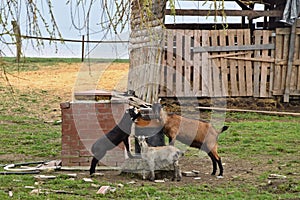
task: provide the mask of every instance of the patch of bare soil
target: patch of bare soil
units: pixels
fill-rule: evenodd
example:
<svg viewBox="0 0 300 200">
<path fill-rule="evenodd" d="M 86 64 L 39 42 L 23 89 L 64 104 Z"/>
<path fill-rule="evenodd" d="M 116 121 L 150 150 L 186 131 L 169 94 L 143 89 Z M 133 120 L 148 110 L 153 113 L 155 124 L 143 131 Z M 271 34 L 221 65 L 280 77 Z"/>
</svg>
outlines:
<svg viewBox="0 0 300 200">
<path fill-rule="evenodd" d="M 238 184 L 239 182 L 255 184 L 257 177 L 257 175 L 261 173 L 260 170 L 265 170 L 256 166 L 256 168 L 253 164 L 246 162 L 240 162 L 226 158 L 223 159 L 224 170 L 224 174 L 223 178 L 219 178 L 215 176 L 210 175 L 212 171 L 212 165 L 210 160 L 208 157 L 198 156 L 194 156 L 190 157 L 184 157 L 180 160 L 180 164 L 182 172 L 193 171 L 191 170 L 199 171 L 199 173 L 191 177 L 183 176 L 181 181 L 172 181 L 172 173 L 169 172 L 165 174 L 156 174 L 156 180 L 164 180 L 165 182 L 159 184 L 164 184 L 164 186 L 182 186 L 200 184 L 218 185 L 227 184 L 230 182 L 234 182 Z M 134 186 L 142 186 L 147 183 L 148 184 L 152 183 L 148 180 L 143 180 L 141 176 L 133 173 L 122 173 L 119 171 L 96 171 L 103 174 L 103 176 L 93 176 L 93 179 L 96 179 L 100 181 L 106 181 L 114 184 L 134 182 Z M 78 174 L 79 178 L 89 177 L 88 172 L 83 172 Z M 60 173 L 69 173 L 67 172 L 57 172 Z M 152 184 L 158 184 L 157 182 Z"/>
<path fill-rule="evenodd" d="M 77 80 L 82 74 L 85 69 L 89 70 L 89 64 L 83 63 L 77 63 L 69 64 L 59 63 L 55 66 L 43 67 L 40 70 L 34 71 L 17 72 L 12 75 L 11 74 L 7 74 L 9 81 L 13 88 L 19 89 L 23 91 L 29 90 L 45 90 L 51 92 L 51 94 L 56 96 L 60 96 L 62 100 L 70 100 L 72 96 L 72 91 Z M 97 66 L 94 70 L 101 69 L 101 78 L 97 77 L 96 88 L 90 88 L 93 89 L 97 89 L 110 90 L 114 89 L 127 74 L 129 66 L 128 63 L 100 63 L 98 64 L 92 64 L 92 66 Z M 90 69 L 92 71 L 87 71 L 86 79 L 91 79 L 92 75 L 93 69 Z M 123 88 L 127 87 L 125 85 Z"/>
</svg>

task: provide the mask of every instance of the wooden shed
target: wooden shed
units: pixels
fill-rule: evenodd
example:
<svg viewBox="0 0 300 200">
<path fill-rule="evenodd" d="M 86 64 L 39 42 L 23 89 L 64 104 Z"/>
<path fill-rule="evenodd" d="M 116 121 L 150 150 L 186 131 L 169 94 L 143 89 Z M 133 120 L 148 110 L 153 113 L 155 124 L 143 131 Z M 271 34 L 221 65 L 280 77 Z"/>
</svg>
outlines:
<svg viewBox="0 0 300 200">
<path fill-rule="evenodd" d="M 235 0 L 226 2 L 233 2 L 240 6 L 240 10 L 220 9 L 204 9 L 200 7 L 193 9 L 175 9 L 175 16 L 187 16 L 202 17 L 213 16 L 240 17 L 240 22 L 214 23 L 206 23 L 206 19 L 196 23 L 170 23 L 165 25 L 162 43 L 163 53 L 161 61 L 159 85 L 157 89 L 157 95 L 165 97 L 261 97 L 267 98 L 280 97 L 287 103 L 291 97 L 300 97 L 300 21 L 290 24 L 282 21 L 288 5 L 286 0 L 277 1 L 273 0 L 247 1 Z M 166 8 L 164 17 L 171 15 L 172 10 Z M 255 10 L 258 3 L 264 10 Z M 263 17 L 261 21 L 255 22 L 255 18 Z M 131 57 L 131 62 L 136 62 L 137 59 Z"/>
</svg>

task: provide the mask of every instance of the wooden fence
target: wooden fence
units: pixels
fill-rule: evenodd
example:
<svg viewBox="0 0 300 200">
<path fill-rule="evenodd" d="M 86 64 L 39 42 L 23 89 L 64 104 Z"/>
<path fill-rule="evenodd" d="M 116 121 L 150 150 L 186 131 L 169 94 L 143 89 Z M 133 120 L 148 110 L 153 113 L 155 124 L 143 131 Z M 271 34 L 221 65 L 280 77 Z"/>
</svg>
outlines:
<svg viewBox="0 0 300 200">
<path fill-rule="evenodd" d="M 250 29 L 210 30 L 166 30 L 166 38 L 165 51 L 163 62 L 164 68 L 161 74 L 161 82 L 160 95 L 169 97 L 173 96 L 182 97 L 194 96 L 203 97 L 242 97 L 246 96 L 259 97 L 271 97 L 275 95 L 283 95 L 286 86 L 287 66 L 289 50 L 290 28 L 280 28 L 275 31 L 269 30 L 255 30 L 251 38 Z M 299 26 L 296 30 L 295 48 L 293 59 L 292 73 L 290 77 L 290 95 L 300 95 L 300 29 Z"/>
</svg>

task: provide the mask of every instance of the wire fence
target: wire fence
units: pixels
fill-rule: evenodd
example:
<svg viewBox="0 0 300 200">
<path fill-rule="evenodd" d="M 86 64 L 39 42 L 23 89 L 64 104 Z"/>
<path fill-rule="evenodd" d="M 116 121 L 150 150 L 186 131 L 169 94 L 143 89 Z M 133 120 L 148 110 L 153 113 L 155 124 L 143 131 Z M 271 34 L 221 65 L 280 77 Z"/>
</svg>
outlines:
<svg viewBox="0 0 300 200">
<path fill-rule="evenodd" d="M 19 35 L 21 36 L 15 35 L 16 38 L 29 39 L 41 40 L 52 41 L 60 42 L 64 43 L 66 42 L 77 43 L 81 43 L 81 59 L 82 63 L 84 61 L 85 53 L 85 46 L 86 42 L 88 45 L 89 43 L 94 44 L 116 44 L 129 43 L 129 40 L 86 40 L 84 34 L 81 39 L 82 40 L 74 39 L 56 38 L 43 37 L 24 35 Z M 20 51 L 19 53 L 17 49 L 17 57 L 19 57 Z"/>
</svg>

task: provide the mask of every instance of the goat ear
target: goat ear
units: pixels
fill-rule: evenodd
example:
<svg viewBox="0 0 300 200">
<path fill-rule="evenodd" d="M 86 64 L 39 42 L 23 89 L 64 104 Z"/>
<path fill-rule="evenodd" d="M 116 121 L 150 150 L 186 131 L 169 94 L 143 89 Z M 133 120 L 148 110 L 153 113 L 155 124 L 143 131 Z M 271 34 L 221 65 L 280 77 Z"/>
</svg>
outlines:
<svg viewBox="0 0 300 200">
<path fill-rule="evenodd" d="M 135 107 L 134 108 L 134 113 L 137 114 L 140 112 L 140 109 L 139 109 Z"/>
</svg>

